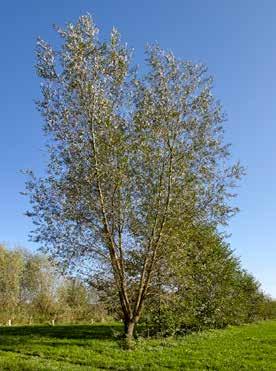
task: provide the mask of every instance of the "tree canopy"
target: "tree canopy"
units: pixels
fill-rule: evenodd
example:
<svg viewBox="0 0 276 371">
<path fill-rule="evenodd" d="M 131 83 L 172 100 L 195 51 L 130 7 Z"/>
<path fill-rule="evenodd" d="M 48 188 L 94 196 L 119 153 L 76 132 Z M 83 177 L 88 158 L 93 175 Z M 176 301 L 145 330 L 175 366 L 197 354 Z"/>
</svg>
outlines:
<svg viewBox="0 0 276 371">
<path fill-rule="evenodd" d="M 212 79 L 203 65 L 177 59 L 171 52 L 166 52 L 156 45 L 146 48 L 146 67 L 141 71 L 133 65 L 131 51 L 121 42 L 119 32 L 113 28 L 109 41 L 100 41 L 98 31 L 90 15 L 79 17 L 76 24 L 69 23 L 64 29 L 56 29 L 62 40 L 61 48 L 56 48 L 39 38 L 37 45 L 37 72 L 42 81 L 42 99 L 36 103 L 44 119 L 44 130 L 48 140 L 49 161 L 46 176 L 37 179 L 31 171 L 27 187 L 32 205 L 28 215 L 32 217 L 36 226 L 31 236 L 67 268 L 71 268 L 89 276 L 95 283 L 100 279 L 115 283 L 128 336 L 132 338 L 133 330 L 141 315 L 142 309 L 165 251 L 172 244 L 180 253 L 185 246 L 182 231 L 188 231 L 200 225 L 216 229 L 227 221 L 237 210 L 231 200 L 235 195 L 233 190 L 243 171 L 239 163 L 231 163 L 230 146 L 224 143 L 223 132 L 224 117 L 221 107 L 212 94 Z"/>
</svg>

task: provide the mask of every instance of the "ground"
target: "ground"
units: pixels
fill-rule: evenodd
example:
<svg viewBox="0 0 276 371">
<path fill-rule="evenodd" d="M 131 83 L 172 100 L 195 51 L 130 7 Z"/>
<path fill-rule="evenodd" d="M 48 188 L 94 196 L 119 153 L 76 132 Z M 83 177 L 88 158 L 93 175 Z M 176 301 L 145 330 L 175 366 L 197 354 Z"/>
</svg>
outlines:
<svg viewBox="0 0 276 371">
<path fill-rule="evenodd" d="M 213 330 L 189 335 L 183 338 L 157 339 L 138 339 L 135 350 L 130 351 L 122 350 L 122 344 L 115 338 L 121 330 L 120 324 L 109 325 L 105 324 L 88 326 L 51 326 L 0 327 L 0 370 L 22 371 L 27 370 L 37 371 L 42 370 L 193 370 L 266 370 L 271 371 L 276 369 L 276 321 L 267 321 L 259 323 L 228 328 L 223 330 Z"/>
</svg>

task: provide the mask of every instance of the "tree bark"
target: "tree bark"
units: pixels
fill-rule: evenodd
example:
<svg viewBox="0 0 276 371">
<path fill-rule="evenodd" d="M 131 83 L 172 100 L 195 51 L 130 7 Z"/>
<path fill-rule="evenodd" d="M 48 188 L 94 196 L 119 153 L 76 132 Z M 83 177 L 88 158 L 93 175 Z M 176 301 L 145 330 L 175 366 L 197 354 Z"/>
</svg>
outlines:
<svg viewBox="0 0 276 371">
<path fill-rule="evenodd" d="M 131 321 L 125 324 L 125 332 L 126 338 L 129 342 L 130 341 L 134 338 L 133 337 L 136 323 L 133 321 Z"/>
</svg>

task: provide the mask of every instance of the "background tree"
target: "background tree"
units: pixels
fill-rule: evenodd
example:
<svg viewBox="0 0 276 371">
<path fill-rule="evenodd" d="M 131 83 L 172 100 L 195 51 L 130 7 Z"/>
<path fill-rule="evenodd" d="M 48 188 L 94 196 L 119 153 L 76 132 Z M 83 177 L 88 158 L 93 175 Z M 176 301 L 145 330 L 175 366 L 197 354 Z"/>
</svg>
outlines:
<svg viewBox="0 0 276 371">
<path fill-rule="evenodd" d="M 22 255 L 18 250 L 12 251 L 8 251 L 4 245 L 0 245 L 0 313 L 1 320 L 5 323 L 13 321 L 18 312 L 18 306 L 20 299 L 19 295 L 20 293 L 20 283 L 23 272 L 23 260 Z"/>
<path fill-rule="evenodd" d="M 232 324 L 239 324 L 265 318 L 265 311 L 267 300 L 261 290 L 258 282 L 250 275 L 242 269 L 239 262 L 221 236 L 217 235 L 213 229 L 200 226 L 183 232 L 183 248 L 181 252 L 172 245 L 168 247 L 153 286 L 154 293 L 151 297 L 143 317 L 143 322 L 147 324 L 151 333 L 159 333 L 165 335 L 209 328 L 220 328 Z"/>
<path fill-rule="evenodd" d="M 58 31 L 63 40 L 62 48 L 56 50 L 42 40 L 38 40 L 37 53 L 37 72 L 43 81 L 42 92 L 43 98 L 37 105 L 44 118 L 44 130 L 49 140 L 49 163 L 45 177 L 37 179 L 32 173 L 27 188 L 33 208 L 28 214 L 32 217 L 37 227 L 33 233 L 33 238 L 42 244 L 45 249 L 63 265 L 91 276 L 102 274 L 105 280 L 114 280 L 119 298 L 127 336 L 131 338 L 153 281 L 161 254 L 171 242 L 180 250 L 184 247 L 179 233 L 195 224 L 214 225 L 225 224 L 227 219 L 237 211 L 228 200 L 234 196 L 231 191 L 242 172 L 240 164 L 228 165 L 229 147 L 223 143 L 222 115 L 220 106 L 211 95 L 212 79 L 208 77 L 204 66 L 178 60 L 170 53 L 166 53 L 157 46 L 147 49 L 147 68 L 144 78 L 132 71 L 130 63 L 130 52 L 121 44 L 118 32 L 113 28 L 109 42 L 99 42 L 98 31 L 90 16 L 82 16 L 78 22 Z"/>
<path fill-rule="evenodd" d="M 50 320 L 54 323 L 59 311 L 59 304 L 57 300 L 57 291 L 62 282 L 62 278 L 60 272 L 57 271 L 57 267 L 43 255 L 33 255 L 28 261 L 26 265 L 25 283 L 25 288 L 28 290 L 32 297 L 30 304 L 30 308 L 36 319 L 36 320 L 41 321 Z"/>
<path fill-rule="evenodd" d="M 107 314 L 103 305 L 98 302 L 98 298 L 96 294 L 88 285 L 74 277 L 69 277 L 65 278 L 55 264 L 44 255 L 30 252 L 28 250 L 20 248 L 9 249 L 4 245 L 0 245 L 0 324 L 7 324 L 10 320 L 12 324 L 15 323 L 29 324 L 36 323 L 54 323 L 56 319 L 59 323 L 73 323 L 97 321 L 101 321 L 107 319 Z"/>
<path fill-rule="evenodd" d="M 94 291 L 86 287 L 88 286 L 76 278 L 72 277 L 65 280 L 58 290 L 58 301 L 62 312 L 58 315 L 63 319 L 61 320 L 67 319 L 67 321 L 71 323 L 83 321 L 84 322 L 95 321 L 93 320 L 102 321 L 107 316 L 103 307 L 98 301 Z"/>
</svg>

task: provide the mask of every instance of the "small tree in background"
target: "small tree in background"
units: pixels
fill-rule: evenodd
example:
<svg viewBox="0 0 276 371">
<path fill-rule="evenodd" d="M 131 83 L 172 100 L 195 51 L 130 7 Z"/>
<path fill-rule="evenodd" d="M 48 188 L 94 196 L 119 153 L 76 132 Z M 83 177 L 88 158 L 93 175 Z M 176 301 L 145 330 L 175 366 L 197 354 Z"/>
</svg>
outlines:
<svg viewBox="0 0 276 371">
<path fill-rule="evenodd" d="M 49 161 L 46 176 L 38 179 L 31 172 L 27 188 L 33 208 L 28 213 L 34 220 L 36 227 L 33 233 L 34 240 L 38 242 L 66 268 L 76 269 L 92 278 L 101 276 L 102 280 L 114 281 L 119 299 L 127 337 L 132 338 L 134 329 L 141 316 L 142 309 L 162 257 L 162 252 L 172 242 L 177 249 L 183 250 L 183 243 L 180 232 L 198 224 L 217 226 L 226 223 L 228 218 L 237 211 L 228 200 L 234 196 L 231 191 L 242 172 L 240 164 L 228 165 L 229 147 L 223 143 L 222 115 L 220 106 L 211 95 L 212 79 L 208 77 L 204 66 L 177 60 L 172 53 L 166 53 L 157 46 L 147 49 L 147 68 L 144 77 L 140 78 L 131 67 L 129 50 L 121 44 L 118 32 L 113 29 L 109 41 L 101 42 L 98 38 L 98 31 L 90 16 L 82 16 L 78 22 L 57 30 L 63 41 L 61 49 L 56 50 L 40 38 L 37 47 L 37 72 L 42 81 L 42 100 L 37 103 L 44 119 L 44 130 L 48 138 Z"/>
<path fill-rule="evenodd" d="M 86 286 L 82 282 L 75 278 L 71 278 L 64 281 L 63 285 L 59 288 L 58 295 L 58 300 L 65 317 L 67 316 L 68 321 L 72 323 L 75 322 L 89 320 L 89 315 L 91 311 L 91 298 L 88 290 Z"/>
</svg>

